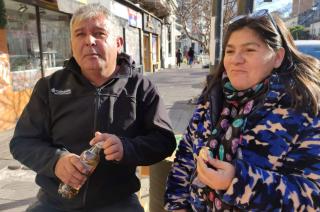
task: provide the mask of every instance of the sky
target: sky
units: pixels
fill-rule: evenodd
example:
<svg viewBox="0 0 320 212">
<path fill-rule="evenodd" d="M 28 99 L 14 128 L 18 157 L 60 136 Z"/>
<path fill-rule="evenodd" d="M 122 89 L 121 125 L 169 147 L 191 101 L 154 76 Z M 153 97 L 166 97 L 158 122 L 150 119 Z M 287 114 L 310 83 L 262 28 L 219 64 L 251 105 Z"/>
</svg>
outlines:
<svg viewBox="0 0 320 212">
<path fill-rule="evenodd" d="M 263 2 L 263 0 L 255 0 L 255 10 L 263 9 L 267 9 L 271 12 L 275 10 L 278 10 L 283 8 L 289 4 L 292 5 L 292 0 L 274 0 L 271 2 Z"/>
</svg>

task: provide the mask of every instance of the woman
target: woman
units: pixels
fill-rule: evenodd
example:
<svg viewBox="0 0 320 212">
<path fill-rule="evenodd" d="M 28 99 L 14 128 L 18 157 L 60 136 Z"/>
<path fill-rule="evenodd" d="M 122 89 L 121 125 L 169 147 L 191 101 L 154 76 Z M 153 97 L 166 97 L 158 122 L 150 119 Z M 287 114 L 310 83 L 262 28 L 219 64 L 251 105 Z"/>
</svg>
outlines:
<svg viewBox="0 0 320 212">
<path fill-rule="evenodd" d="M 169 173 L 165 197 L 165 208 L 170 211 L 221 211 L 225 210 L 276 211 L 311 211 L 320 210 L 320 117 L 319 113 L 320 95 L 320 78 L 318 61 L 297 51 L 293 43 L 292 37 L 280 19 L 275 22 L 266 9 L 250 15 L 237 17 L 230 23 L 224 39 L 223 56 L 215 75 L 211 77 L 199 100 L 195 111 L 187 128 L 186 133 L 180 143 L 172 169 Z"/>
</svg>

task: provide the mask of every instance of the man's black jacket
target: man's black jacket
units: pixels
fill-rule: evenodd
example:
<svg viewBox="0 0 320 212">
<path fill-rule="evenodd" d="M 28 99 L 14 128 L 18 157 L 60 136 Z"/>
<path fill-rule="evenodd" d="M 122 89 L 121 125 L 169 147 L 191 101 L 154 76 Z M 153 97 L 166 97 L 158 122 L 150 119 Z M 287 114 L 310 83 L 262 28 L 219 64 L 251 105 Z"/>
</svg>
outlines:
<svg viewBox="0 0 320 212">
<path fill-rule="evenodd" d="M 29 167 L 37 173 L 36 182 L 41 188 L 38 194 L 40 201 L 48 202 L 63 210 L 85 210 L 90 211 L 91 208 L 109 204 L 133 193 L 140 189 L 140 183 L 135 174 L 136 166 L 153 164 L 171 155 L 175 148 L 175 140 L 165 107 L 154 85 L 147 79 L 140 74 L 134 72 L 130 58 L 123 54 L 118 57 L 119 69 L 114 77 L 101 87 L 95 88 L 81 73 L 80 68 L 72 57 L 66 68 L 38 81 L 34 88 L 33 93 L 16 126 L 13 138 L 10 144 L 10 148 L 14 158 Z M 89 147 L 89 141 L 93 138 L 95 131 L 104 132 L 117 135 L 123 143 L 124 151 L 124 157 L 120 162 L 106 161 L 102 153 L 100 163 L 85 185 L 81 189 L 77 197 L 68 201 L 60 197 L 57 192 L 60 181 L 54 174 L 55 165 L 59 157 L 67 151 L 78 154 Z"/>
</svg>

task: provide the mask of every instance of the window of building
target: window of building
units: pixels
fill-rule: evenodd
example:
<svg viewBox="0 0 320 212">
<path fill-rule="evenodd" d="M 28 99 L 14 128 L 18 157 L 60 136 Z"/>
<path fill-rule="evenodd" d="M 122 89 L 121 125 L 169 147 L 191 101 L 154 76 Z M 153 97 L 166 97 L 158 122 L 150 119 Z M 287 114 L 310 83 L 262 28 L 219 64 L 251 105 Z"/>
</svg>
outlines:
<svg viewBox="0 0 320 212">
<path fill-rule="evenodd" d="M 67 15 L 60 13 L 41 8 L 40 9 L 40 15 L 42 47 L 43 51 L 42 52 L 43 63 L 44 73 L 45 76 L 49 75 L 55 71 L 62 68 L 65 60 L 69 59 L 71 55 L 70 39 L 69 18 Z"/>
<path fill-rule="evenodd" d="M 31 88 L 40 77 L 49 75 L 55 71 L 62 68 L 65 60 L 71 57 L 69 22 L 69 15 L 49 10 L 32 5 L 10 0 L 4 0 L 7 14 L 7 42 L 9 54 L 10 65 L 10 69 L 12 76 L 12 85 L 14 90 L 22 90 L 25 88 Z M 42 47 L 40 49 L 40 42 Z M 41 37 L 39 34 L 41 31 Z"/>
<path fill-rule="evenodd" d="M 14 90 L 21 90 L 27 87 L 32 87 L 34 83 L 37 79 L 41 77 L 41 73 L 39 51 L 39 43 L 37 31 L 36 10 L 35 6 L 29 5 L 24 4 L 8 0 L 4 1 L 6 7 L 7 17 L 7 42 L 9 54 L 10 64 L 10 69 L 12 73 L 12 85 Z"/>
<path fill-rule="evenodd" d="M 140 36 L 139 30 L 138 28 L 130 27 L 128 28 L 126 28 L 125 45 L 126 43 L 126 53 L 130 55 L 132 57 L 138 67 L 141 63 L 140 58 L 140 43 L 139 45 L 140 40 Z"/>
<path fill-rule="evenodd" d="M 155 65 L 157 63 L 158 53 L 158 41 L 157 36 L 153 35 L 152 38 L 152 61 Z"/>
</svg>

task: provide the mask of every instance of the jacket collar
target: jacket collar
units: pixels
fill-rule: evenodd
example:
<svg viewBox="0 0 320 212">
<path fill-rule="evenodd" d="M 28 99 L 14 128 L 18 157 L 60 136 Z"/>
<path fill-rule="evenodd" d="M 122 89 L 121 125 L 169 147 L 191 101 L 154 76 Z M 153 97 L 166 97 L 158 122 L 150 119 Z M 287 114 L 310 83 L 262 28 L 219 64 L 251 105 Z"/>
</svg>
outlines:
<svg viewBox="0 0 320 212">
<path fill-rule="evenodd" d="M 121 78 L 130 78 L 135 68 L 135 63 L 130 56 L 124 53 L 119 53 L 117 59 L 116 73 L 113 75 L 112 79 Z M 81 75 L 83 78 L 83 76 L 81 73 L 81 69 L 74 57 L 71 57 L 68 62 L 66 66 L 66 69 L 78 75 Z"/>
</svg>

